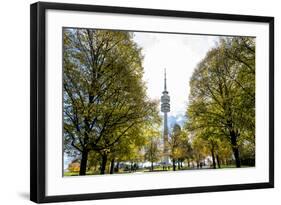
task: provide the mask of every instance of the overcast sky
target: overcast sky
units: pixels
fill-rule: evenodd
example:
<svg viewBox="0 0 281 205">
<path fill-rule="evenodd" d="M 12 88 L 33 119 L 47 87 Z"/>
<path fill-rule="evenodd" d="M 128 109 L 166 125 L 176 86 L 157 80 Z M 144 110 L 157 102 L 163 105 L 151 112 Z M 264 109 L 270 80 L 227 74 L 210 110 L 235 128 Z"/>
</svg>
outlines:
<svg viewBox="0 0 281 205">
<path fill-rule="evenodd" d="M 166 68 L 167 76 L 167 87 L 171 100 L 171 111 L 169 115 L 176 116 L 180 114 L 184 115 L 188 101 L 189 89 L 189 80 L 196 66 L 205 55 L 208 50 L 216 45 L 219 37 L 211 36 L 197 35 L 175 34 L 152 33 L 134 32 L 134 41 L 142 48 L 142 53 L 144 57 L 143 65 L 144 69 L 144 79 L 147 83 L 148 93 L 149 97 L 153 99 L 160 99 L 164 86 L 164 68 Z"/>
</svg>

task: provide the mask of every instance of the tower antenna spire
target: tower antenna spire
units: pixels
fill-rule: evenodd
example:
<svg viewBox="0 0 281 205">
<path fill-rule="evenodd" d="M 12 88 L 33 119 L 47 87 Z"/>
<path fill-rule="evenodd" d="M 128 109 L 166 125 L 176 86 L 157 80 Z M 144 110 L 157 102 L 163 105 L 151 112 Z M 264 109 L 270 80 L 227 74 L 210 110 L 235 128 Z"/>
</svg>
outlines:
<svg viewBox="0 0 281 205">
<path fill-rule="evenodd" d="M 164 114 L 164 124 L 163 141 L 164 146 L 163 151 L 163 165 L 165 168 L 166 169 L 169 163 L 168 143 L 168 112 L 170 112 L 170 98 L 168 94 L 166 82 L 167 81 L 166 76 L 166 68 L 164 68 L 164 91 L 162 92 L 161 101 L 161 112 L 165 113 Z"/>
<path fill-rule="evenodd" d="M 166 67 L 164 70 L 164 91 L 168 90 L 167 89 L 166 82 Z"/>
</svg>

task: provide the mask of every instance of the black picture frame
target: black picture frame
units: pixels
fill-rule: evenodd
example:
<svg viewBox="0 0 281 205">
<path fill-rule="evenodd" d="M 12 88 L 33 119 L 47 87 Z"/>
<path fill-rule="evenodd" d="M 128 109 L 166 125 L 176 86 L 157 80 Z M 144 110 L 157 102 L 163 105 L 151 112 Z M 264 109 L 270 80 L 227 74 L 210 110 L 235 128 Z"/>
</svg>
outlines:
<svg viewBox="0 0 281 205">
<path fill-rule="evenodd" d="M 204 192 L 211 192 L 252 189 L 269 188 L 274 188 L 274 18 L 261 16 L 235 15 L 225 14 L 209 13 L 151 9 L 118 7 L 90 5 L 75 4 L 55 3 L 39 2 L 31 5 L 30 10 L 30 200 L 38 203 L 70 201 L 106 199 L 114 198 L 135 197 L 177 194 L 182 194 Z M 112 192 L 102 193 L 79 194 L 52 196 L 46 196 L 46 177 L 45 153 L 46 149 L 46 129 L 45 125 L 46 109 L 46 83 L 45 78 L 46 70 L 45 66 L 46 58 L 45 60 L 46 18 L 46 9 L 60 10 L 110 13 L 153 16 L 170 17 L 223 20 L 234 21 L 260 22 L 267 23 L 269 26 L 269 112 L 269 181 L 260 183 L 237 184 L 214 186 L 193 187 L 150 190 Z"/>
</svg>

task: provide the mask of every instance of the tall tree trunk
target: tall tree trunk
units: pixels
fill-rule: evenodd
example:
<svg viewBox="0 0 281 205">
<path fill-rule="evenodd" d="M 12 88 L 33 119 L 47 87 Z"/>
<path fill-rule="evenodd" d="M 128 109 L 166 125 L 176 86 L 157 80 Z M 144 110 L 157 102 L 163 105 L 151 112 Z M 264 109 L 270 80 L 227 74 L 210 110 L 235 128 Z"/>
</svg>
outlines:
<svg viewBox="0 0 281 205">
<path fill-rule="evenodd" d="M 101 167 L 100 174 L 105 174 L 105 172 L 107 161 L 107 154 L 103 154 L 102 157 Z"/>
<path fill-rule="evenodd" d="M 81 162 L 80 164 L 80 168 L 79 175 L 86 175 L 87 164 L 88 158 L 88 151 L 83 151 L 82 154 Z"/>
<path fill-rule="evenodd" d="M 215 159 L 214 148 L 212 148 L 211 151 L 213 164 L 213 169 L 216 169 L 216 164 Z"/>
<path fill-rule="evenodd" d="M 114 164 L 115 162 L 114 157 L 111 161 L 110 170 L 110 174 L 113 174 L 114 172 Z"/>
<path fill-rule="evenodd" d="M 237 147 L 233 147 L 233 151 L 235 159 L 236 167 L 239 168 L 241 167 L 241 163 L 240 159 L 239 150 Z"/>
<path fill-rule="evenodd" d="M 188 168 L 190 168 L 190 160 L 188 158 Z"/>
<path fill-rule="evenodd" d="M 178 160 L 178 170 L 180 170 L 180 160 Z"/>
<path fill-rule="evenodd" d="M 221 168 L 220 163 L 219 155 L 217 153 L 216 157 L 218 166 L 218 168 Z"/>
<path fill-rule="evenodd" d="M 230 132 L 231 137 L 231 141 L 233 153 L 235 158 L 236 167 L 238 168 L 241 167 L 241 164 L 239 151 L 237 143 L 237 136 L 235 132 L 233 131 Z"/>
<path fill-rule="evenodd" d="M 173 171 L 177 170 L 176 169 L 176 164 L 175 159 L 172 160 L 173 164 Z"/>
<path fill-rule="evenodd" d="M 154 169 L 153 161 L 151 161 L 151 171 L 155 170 Z"/>
</svg>

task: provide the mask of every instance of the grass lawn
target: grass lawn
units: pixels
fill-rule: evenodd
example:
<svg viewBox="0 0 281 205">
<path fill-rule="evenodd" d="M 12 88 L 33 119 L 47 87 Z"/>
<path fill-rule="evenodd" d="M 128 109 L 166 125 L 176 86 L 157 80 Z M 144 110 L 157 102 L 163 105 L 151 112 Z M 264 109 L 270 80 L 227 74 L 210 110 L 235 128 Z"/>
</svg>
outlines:
<svg viewBox="0 0 281 205">
<path fill-rule="evenodd" d="M 163 170 L 163 167 L 161 166 L 155 166 L 153 172 L 169 171 L 173 171 L 173 167 L 171 165 L 168 170 Z M 176 166 L 176 171 L 188 170 L 201 170 L 196 167 L 183 167 L 179 170 L 178 170 Z M 64 172 L 64 176 L 78 176 L 79 174 L 79 172 Z M 134 172 L 128 171 L 123 169 L 119 169 L 119 172 L 113 174 L 121 174 L 136 173 Z M 150 172 L 152 171 L 148 168 L 144 168 L 136 170 L 136 172 Z M 97 171 L 90 171 L 86 172 L 86 175 L 99 175 L 99 172 Z M 219 169 L 230 168 L 236 168 L 236 166 L 234 165 L 221 165 L 221 168 Z M 205 166 L 205 168 L 201 168 L 202 170 L 207 169 L 213 169 L 210 167 L 206 168 Z M 251 166 L 243 166 L 240 168 L 246 168 Z"/>
</svg>

